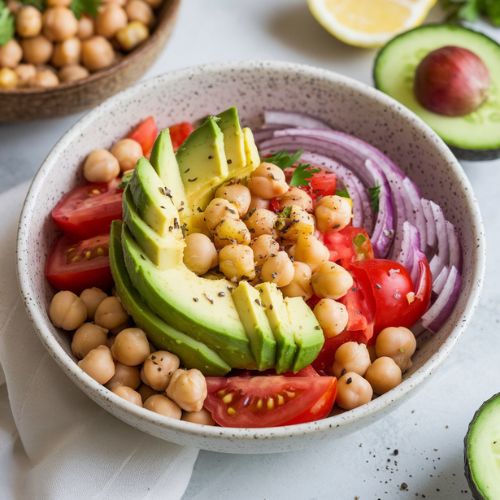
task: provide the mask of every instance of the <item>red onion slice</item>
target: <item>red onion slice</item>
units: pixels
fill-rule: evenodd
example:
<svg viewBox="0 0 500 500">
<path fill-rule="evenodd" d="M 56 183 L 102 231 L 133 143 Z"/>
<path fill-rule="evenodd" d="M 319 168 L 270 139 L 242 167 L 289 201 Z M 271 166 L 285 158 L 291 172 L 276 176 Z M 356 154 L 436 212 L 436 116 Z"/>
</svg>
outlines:
<svg viewBox="0 0 500 500">
<path fill-rule="evenodd" d="M 291 127 L 304 128 L 323 129 L 332 130 L 326 123 L 321 120 L 304 113 L 273 110 L 266 110 L 264 113 L 264 127 L 275 126 L 279 126 L 283 128 Z"/>
<path fill-rule="evenodd" d="M 433 282 L 432 290 L 436 295 L 440 295 L 446 283 L 449 273 L 449 268 L 448 266 L 444 266 Z"/>
<path fill-rule="evenodd" d="M 427 243 L 428 248 L 432 249 L 436 246 L 437 242 L 437 238 L 435 222 L 431 205 L 430 201 L 426 199 L 422 199 L 421 202 L 422 208 L 426 223 Z"/>
</svg>

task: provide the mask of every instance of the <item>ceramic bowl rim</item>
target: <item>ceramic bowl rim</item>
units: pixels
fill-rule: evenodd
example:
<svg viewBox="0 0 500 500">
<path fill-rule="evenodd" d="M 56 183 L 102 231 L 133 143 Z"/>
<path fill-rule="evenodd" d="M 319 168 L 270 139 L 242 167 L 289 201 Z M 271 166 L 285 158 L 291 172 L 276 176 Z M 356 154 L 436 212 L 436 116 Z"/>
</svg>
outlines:
<svg viewBox="0 0 500 500">
<path fill-rule="evenodd" d="M 116 405 L 122 414 L 126 413 L 138 420 L 144 420 L 158 427 L 202 438 L 241 440 L 264 440 L 286 438 L 319 432 L 348 425 L 376 414 L 406 396 L 426 379 L 446 358 L 467 326 L 477 306 L 483 282 L 485 269 L 485 245 L 484 228 L 477 201 L 467 178 L 458 161 L 449 149 L 423 121 L 402 105 L 388 96 L 363 83 L 331 71 L 302 64 L 277 61 L 246 61 L 198 65 L 173 71 L 141 82 L 113 96 L 89 112 L 67 131 L 49 153 L 31 183 L 21 214 L 17 240 L 18 278 L 27 313 L 35 328 L 36 333 L 51 356 L 64 370 L 76 384 L 88 394 L 92 393 L 105 409 L 105 402 Z M 80 369 L 51 333 L 43 312 L 30 297 L 37 295 L 30 285 L 27 272 L 19 256 L 27 253 L 29 226 L 25 221 L 30 212 L 35 210 L 34 201 L 37 194 L 42 190 L 45 177 L 52 167 L 52 162 L 89 122 L 121 102 L 131 99 L 136 95 L 143 95 L 152 89 L 172 81 L 184 79 L 202 74 L 226 72 L 232 70 L 266 70 L 286 74 L 290 73 L 299 74 L 349 86 L 352 90 L 394 110 L 406 121 L 411 121 L 433 141 L 433 145 L 449 166 L 451 172 L 464 186 L 465 202 L 473 220 L 477 241 L 477 259 L 473 262 L 471 291 L 455 327 L 437 351 L 418 369 L 393 390 L 354 410 L 313 422 L 289 426 L 270 428 L 228 428 L 200 425 L 161 416 L 127 402 L 98 383 Z"/>
</svg>

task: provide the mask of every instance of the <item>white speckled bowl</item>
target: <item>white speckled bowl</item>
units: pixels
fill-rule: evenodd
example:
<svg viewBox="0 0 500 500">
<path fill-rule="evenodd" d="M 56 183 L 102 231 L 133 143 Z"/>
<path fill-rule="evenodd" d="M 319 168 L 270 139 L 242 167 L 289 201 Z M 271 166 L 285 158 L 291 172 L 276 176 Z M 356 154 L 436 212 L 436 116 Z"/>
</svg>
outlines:
<svg viewBox="0 0 500 500">
<path fill-rule="evenodd" d="M 92 111 L 73 127 L 56 145 L 34 179 L 23 210 L 18 235 L 18 270 L 21 289 L 26 306 L 40 340 L 68 377 L 92 399 L 118 418 L 141 430 L 168 441 L 214 451 L 237 453 L 257 453 L 280 452 L 302 448 L 319 440 L 335 438 L 367 425 L 393 408 L 430 376 L 449 353 L 464 330 L 476 306 L 484 272 L 485 248 L 481 218 L 470 185 L 459 164 L 447 147 L 421 120 L 397 102 L 365 85 L 328 71 L 300 65 L 274 62 L 246 62 L 241 63 L 204 66 L 174 72 L 140 84 L 112 98 Z M 79 369 L 70 351 L 68 336 L 52 326 L 46 312 L 52 292 L 43 275 L 45 259 L 56 231 L 50 219 L 50 211 L 62 195 L 77 184 L 81 163 L 88 152 L 97 147 L 107 147 L 127 133 L 136 122 L 150 114 L 156 116 L 161 126 L 217 112 L 231 105 L 237 105 L 243 120 L 252 126 L 265 108 L 305 111 L 326 121 L 333 126 L 363 138 L 383 150 L 419 184 L 425 196 L 441 204 L 447 216 L 459 229 L 464 255 L 463 289 L 455 310 L 440 332 L 423 342 L 414 359 L 414 366 L 400 386 L 356 410 L 311 423 L 279 428 L 259 429 L 235 429 L 203 426 L 169 419 L 130 404 L 104 388 Z"/>
</svg>

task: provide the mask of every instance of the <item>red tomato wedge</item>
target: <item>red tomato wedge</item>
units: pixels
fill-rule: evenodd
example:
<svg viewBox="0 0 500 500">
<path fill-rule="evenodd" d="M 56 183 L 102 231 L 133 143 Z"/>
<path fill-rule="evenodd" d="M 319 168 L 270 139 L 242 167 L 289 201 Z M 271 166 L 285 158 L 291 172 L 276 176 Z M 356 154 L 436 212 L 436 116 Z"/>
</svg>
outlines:
<svg viewBox="0 0 500 500">
<path fill-rule="evenodd" d="M 340 231 L 328 231 L 323 234 L 323 242 L 330 251 L 330 260 L 334 262 L 338 262 L 344 267 L 348 267 L 352 262 L 361 261 L 374 258 L 374 254 L 370 238 L 367 232 L 362 228 L 348 226 Z"/>
<path fill-rule="evenodd" d="M 313 174 L 310 180 L 310 193 L 316 198 L 325 196 L 334 195 L 336 191 L 336 175 L 333 173 L 325 171 L 321 171 Z"/>
<path fill-rule="evenodd" d="M 52 217 L 57 226 L 68 235 L 78 240 L 105 233 L 109 230 L 112 221 L 122 217 L 122 192 L 119 188 L 119 181 L 115 180 L 107 184 L 86 184 L 75 188 L 63 197 L 52 211 Z"/>
<path fill-rule="evenodd" d="M 128 138 L 134 139 L 136 141 L 141 145 L 143 152 L 145 156 L 149 155 L 158 134 L 158 128 L 154 117 L 150 116 L 141 122 L 128 134 Z"/>
<path fill-rule="evenodd" d="M 205 402 L 205 407 L 219 425 L 226 427 L 245 427 L 249 428 L 282 426 L 308 422 L 326 417 L 330 412 L 335 401 L 337 381 L 336 377 L 321 377 L 317 376 L 299 377 L 276 376 L 234 377 L 207 377 L 208 396 Z"/>
<path fill-rule="evenodd" d="M 183 122 L 170 126 L 169 129 L 171 139 L 174 150 L 177 150 L 184 142 L 194 129 L 193 125 L 189 122 Z"/>
<path fill-rule="evenodd" d="M 86 288 L 95 286 L 104 289 L 110 288 L 113 282 L 109 265 L 108 253 L 109 243 L 109 234 L 103 234 L 86 240 L 76 241 L 64 236 L 58 239 L 52 249 L 46 263 L 45 274 L 48 281 L 56 288 L 62 290 L 70 290 L 77 293 Z"/>
<path fill-rule="evenodd" d="M 409 274 L 405 267 L 399 263 L 394 261 L 381 259 L 374 259 L 355 263 L 351 267 L 351 271 L 361 283 L 366 294 L 372 294 L 375 304 L 375 334 L 389 326 L 404 326 L 409 328 L 422 316 L 429 306 L 432 288 L 432 280 L 431 273 L 427 259 L 421 262 L 421 278 L 416 290 Z"/>
</svg>

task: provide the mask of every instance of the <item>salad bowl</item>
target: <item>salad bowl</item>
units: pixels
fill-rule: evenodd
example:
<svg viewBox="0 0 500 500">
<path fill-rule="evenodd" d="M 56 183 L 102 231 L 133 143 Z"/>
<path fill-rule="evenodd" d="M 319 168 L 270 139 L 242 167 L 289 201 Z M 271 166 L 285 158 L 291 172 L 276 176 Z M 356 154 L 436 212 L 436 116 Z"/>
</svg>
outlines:
<svg viewBox="0 0 500 500">
<path fill-rule="evenodd" d="M 136 428 L 167 441 L 208 450 L 231 453 L 261 453 L 282 452 L 303 448 L 321 440 L 335 438 L 358 429 L 383 416 L 404 400 L 428 379 L 450 352 L 469 322 L 477 303 L 483 279 L 485 259 L 484 235 L 479 209 L 470 185 L 457 160 L 438 136 L 416 116 L 394 100 L 363 84 L 328 71 L 301 65 L 278 62 L 244 62 L 195 67 L 173 72 L 140 84 L 111 98 L 92 111 L 67 132 L 50 153 L 32 183 L 21 216 L 18 235 L 18 272 L 21 292 L 35 331 L 42 343 L 67 376 L 93 400 L 113 415 Z M 108 146 L 127 133 L 135 123 L 149 115 L 155 115 L 161 128 L 185 120 L 192 121 L 233 105 L 239 108 L 242 121 L 250 127 L 259 127 L 264 110 L 275 109 L 306 113 L 319 118 L 331 126 L 369 142 L 386 154 L 417 184 L 423 195 L 439 204 L 452 224 L 456 227 L 462 250 L 462 286 L 456 307 L 436 334 L 422 334 L 410 369 L 399 386 L 367 404 L 350 411 L 313 422 L 275 428 L 226 428 L 201 425 L 167 418 L 128 403 L 92 379 L 78 367 L 71 352 L 68 335 L 53 326 L 46 311 L 53 291 L 44 276 L 45 261 L 56 233 L 49 214 L 59 198 L 78 183 L 81 162 L 92 149 Z"/>
</svg>

